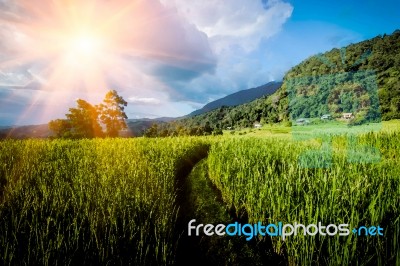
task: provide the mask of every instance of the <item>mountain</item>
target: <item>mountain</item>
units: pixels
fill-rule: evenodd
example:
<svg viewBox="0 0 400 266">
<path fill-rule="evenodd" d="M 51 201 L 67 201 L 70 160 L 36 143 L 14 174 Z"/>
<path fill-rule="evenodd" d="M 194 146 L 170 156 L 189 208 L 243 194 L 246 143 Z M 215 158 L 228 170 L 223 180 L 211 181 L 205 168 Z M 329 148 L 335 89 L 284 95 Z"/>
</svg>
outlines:
<svg viewBox="0 0 400 266">
<path fill-rule="evenodd" d="M 141 118 L 131 119 L 127 119 L 127 123 L 141 122 L 145 121 L 154 122 L 169 122 L 177 119 L 178 118 L 170 117 L 160 117 L 156 118 Z"/>
<path fill-rule="evenodd" d="M 41 125 L 30 125 L 22 126 L 6 127 L 0 128 L 0 139 L 8 137 L 11 138 L 17 139 L 34 138 L 47 138 L 51 135 L 51 131 L 49 129 L 47 124 L 43 124 Z"/>
<path fill-rule="evenodd" d="M 282 84 L 282 82 L 270 82 L 266 84 L 255 88 L 253 88 L 239 91 L 235 93 L 229 95 L 217 100 L 211 102 L 205 105 L 204 107 L 189 114 L 188 117 L 190 117 L 208 112 L 223 106 L 235 106 L 250 102 L 256 99 L 264 96 L 273 94 Z"/>
<path fill-rule="evenodd" d="M 335 48 L 325 53 L 312 56 L 290 69 L 284 77 L 282 86 L 270 96 L 265 96 L 248 103 L 233 107 L 223 106 L 212 111 L 184 119 L 179 121 L 179 127 L 186 127 L 188 132 L 193 128 L 206 125 L 210 125 L 213 129 L 220 129 L 252 126 L 255 121 L 261 121 L 265 123 L 274 123 L 286 121 L 300 117 L 317 117 L 329 113 L 334 117 L 340 116 L 342 112 L 353 112 L 356 116 L 356 121 L 375 121 L 395 119 L 400 119 L 400 30 L 396 30 L 390 35 L 381 35 L 374 38 L 341 48 Z"/>
<path fill-rule="evenodd" d="M 121 135 L 123 137 L 138 137 L 143 136 L 143 135 L 148 129 L 154 125 L 161 125 L 175 120 L 178 118 L 166 117 L 159 117 L 161 118 L 156 118 L 152 119 L 148 118 L 133 119 L 129 119 L 125 122 L 127 122 L 127 130 L 123 131 Z"/>
<path fill-rule="evenodd" d="M 339 116 L 344 112 L 352 112 L 357 120 L 379 121 L 381 120 L 400 119 L 400 30 L 396 30 L 390 35 L 380 35 L 371 39 L 354 44 L 338 49 L 333 49 L 326 53 L 313 56 L 294 67 L 286 74 L 280 95 L 279 105 L 281 109 L 280 116 L 285 119 L 300 117 L 317 117 L 329 112 L 332 116 Z"/>
<path fill-rule="evenodd" d="M 41 125 L 33 125 L 19 126 L 7 127 L 5 126 L 0 128 L 0 139 L 9 138 L 15 139 L 38 138 L 47 138 L 53 135 L 49 129 L 47 124 L 43 124 Z M 163 121 L 164 119 L 159 120 L 155 119 L 133 119 L 127 121 L 128 129 L 121 132 L 121 137 L 134 137 L 143 136 L 144 132 L 154 124 L 160 124 L 167 123 Z M 166 119 L 167 121 L 171 121 L 170 119 Z"/>
<path fill-rule="evenodd" d="M 334 117 L 340 116 L 341 112 L 352 112 L 359 120 L 375 121 L 395 119 L 400 119 L 400 30 L 396 30 L 392 35 L 383 35 L 338 49 L 336 48 L 322 54 L 312 56 L 290 69 L 283 78 L 283 82 L 273 82 L 257 88 L 241 91 L 207 104 L 203 108 L 192 113 L 184 118 L 167 118 L 128 120 L 129 129 L 123 133 L 127 136 L 140 136 L 151 127 L 152 136 L 202 135 L 216 129 L 251 127 L 256 120 L 265 123 L 285 122 L 297 117 L 317 117 L 329 113 Z M 47 125 L 25 126 L 12 129 L 0 129 L 0 137 L 10 136 L 15 138 L 34 137 L 40 138 L 49 136 Z"/>
<path fill-rule="evenodd" d="M 217 109 L 223 106 L 234 106 L 253 101 L 253 100 L 273 93 L 283 84 L 280 82 L 271 82 L 264 85 L 258 87 L 240 91 L 229 95 L 220 99 L 214 101 L 207 104 L 201 109 L 197 110 L 182 118 L 183 117 L 178 118 L 164 117 L 152 119 L 147 118 L 137 119 L 128 119 L 127 124 L 129 129 L 122 134 L 127 137 L 136 136 L 141 136 L 150 128 L 155 126 L 161 130 L 172 125 L 181 124 L 177 121 L 185 121 L 185 118 L 194 116 L 209 112 L 209 111 Z"/>
<path fill-rule="evenodd" d="M 127 122 L 128 129 L 122 134 L 120 134 L 124 137 L 138 137 L 143 136 L 144 132 L 145 132 L 152 126 L 156 124 L 158 124 L 156 125 L 167 123 L 162 120 L 152 119 L 129 119 Z M 167 120 L 170 121 L 172 120 Z"/>
</svg>

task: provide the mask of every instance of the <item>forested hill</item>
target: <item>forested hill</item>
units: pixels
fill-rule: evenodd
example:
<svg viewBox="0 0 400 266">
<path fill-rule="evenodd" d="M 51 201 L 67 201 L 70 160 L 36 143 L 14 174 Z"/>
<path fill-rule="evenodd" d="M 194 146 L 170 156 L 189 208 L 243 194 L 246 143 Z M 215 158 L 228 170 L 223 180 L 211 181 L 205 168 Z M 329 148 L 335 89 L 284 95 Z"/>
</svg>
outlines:
<svg viewBox="0 0 400 266">
<path fill-rule="evenodd" d="M 281 87 L 282 83 L 280 82 L 270 82 L 266 84 L 255 88 L 239 91 L 222 98 L 209 103 L 204 106 L 204 107 L 189 114 L 188 117 L 190 117 L 208 112 L 214 110 L 223 106 L 235 106 L 247 103 L 266 95 L 270 95 L 277 91 L 277 89 Z"/>
<path fill-rule="evenodd" d="M 335 48 L 328 52 L 312 56 L 291 69 L 286 74 L 283 80 L 283 84 L 279 90 L 270 96 L 257 99 L 249 103 L 234 107 L 222 107 L 210 112 L 180 121 L 180 126 L 191 127 L 209 125 L 213 128 L 242 127 L 250 126 L 256 121 L 262 121 L 266 123 L 273 123 L 287 121 L 291 118 L 304 117 L 316 117 L 325 113 L 330 113 L 337 116 L 342 112 L 353 112 L 361 118 L 389 120 L 400 118 L 400 30 L 396 30 L 393 34 L 380 36 L 339 49 Z M 295 97 L 290 97 L 289 93 L 294 86 L 299 90 L 295 92 Z"/>
<path fill-rule="evenodd" d="M 375 91 L 379 97 L 378 103 L 380 108 L 380 113 L 383 120 L 388 120 L 396 118 L 400 118 L 400 30 L 396 30 L 393 34 L 389 35 L 378 36 L 372 39 L 355 44 L 353 44 L 341 49 L 334 49 L 324 54 L 313 56 L 290 70 L 286 75 L 284 79 L 284 84 L 281 89 L 280 94 L 285 99 L 279 103 L 287 109 L 288 103 L 287 92 L 290 91 L 290 85 L 293 85 L 293 80 L 305 79 L 305 77 L 310 77 L 315 80 L 322 76 L 328 84 L 330 82 L 336 82 L 331 87 L 333 92 L 335 92 L 335 86 L 341 90 L 337 92 L 343 96 L 339 99 L 333 99 L 335 94 L 331 92 L 329 97 L 320 99 L 317 97 L 307 97 L 318 102 L 310 102 L 304 106 L 315 105 L 315 110 L 323 105 L 328 107 L 328 111 L 334 114 L 338 112 L 351 112 L 356 113 L 360 110 L 357 108 L 346 110 L 345 94 L 347 90 L 354 92 L 353 101 L 360 101 L 367 93 L 371 106 L 373 102 L 372 98 Z M 366 93 L 359 95 L 354 94 L 361 85 Z M 327 86 L 325 85 L 318 89 L 316 93 L 323 94 Z M 309 86 L 307 94 L 308 96 L 313 93 L 313 86 Z M 365 81 L 365 72 L 370 77 L 370 81 Z M 290 104 L 291 108 L 297 104 Z M 378 88 L 373 88 L 375 83 Z M 323 85 L 320 80 L 319 85 Z M 314 116 L 311 112 L 309 116 Z"/>
</svg>

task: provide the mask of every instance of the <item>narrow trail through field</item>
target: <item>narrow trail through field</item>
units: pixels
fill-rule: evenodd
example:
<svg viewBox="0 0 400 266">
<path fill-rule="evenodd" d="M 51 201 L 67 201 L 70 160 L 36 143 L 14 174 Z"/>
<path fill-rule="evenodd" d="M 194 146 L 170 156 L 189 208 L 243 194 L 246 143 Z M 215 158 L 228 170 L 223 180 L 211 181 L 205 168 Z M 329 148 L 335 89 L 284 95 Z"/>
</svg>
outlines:
<svg viewBox="0 0 400 266">
<path fill-rule="evenodd" d="M 202 152 L 184 163 L 184 167 L 178 172 L 178 191 L 177 202 L 179 207 L 178 220 L 176 230 L 178 242 L 178 247 L 176 261 L 178 265 L 286 265 L 285 260 L 280 256 L 273 252 L 272 244 L 269 238 L 258 240 L 254 238 L 250 241 L 246 241 L 245 237 L 217 236 L 206 236 L 202 233 L 198 236 L 188 236 L 188 224 L 190 220 L 195 219 L 194 225 L 203 224 L 226 224 L 237 222 L 244 224 L 248 222 L 247 213 L 243 210 L 237 211 L 232 207 L 228 209 L 222 198 L 221 191 L 217 189 L 208 177 L 208 167 L 207 162 L 208 148 Z"/>
</svg>

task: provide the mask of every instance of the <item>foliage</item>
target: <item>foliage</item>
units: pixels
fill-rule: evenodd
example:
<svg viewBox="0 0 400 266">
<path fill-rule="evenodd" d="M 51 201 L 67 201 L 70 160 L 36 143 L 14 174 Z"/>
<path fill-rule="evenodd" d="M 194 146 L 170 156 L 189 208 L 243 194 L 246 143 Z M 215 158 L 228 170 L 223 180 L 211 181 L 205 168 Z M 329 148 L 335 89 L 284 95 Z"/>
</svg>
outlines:
<svg viewBox="0 0 400 266">
<path fill-rule="evenodd" d="M 271 96 L 260 98 L 250 103 L 232 107 L 225 107 L 200 115 L 182 120 L 182 122 L 191 126 L 203 124 L 207 122 L 214 128 L 226 129 L 228 127 L 240 128 L 251 127 L 254 122 L 262 120 L 266 123 L 274 123 L 286 121 L 291 119 L 290 114 L 296 117 L 317 117 L 331 112 L 334 117 L 338 117 L 341 112 L 353 112 L 363 114 L 365 119 L 358 120 L 372 121 L 396 119 L 400 117 L 400 30 L 396 30 L 393 34 L 380 36 L 356 44 L 352 44 L 342 49 L 333 49 L 326 53 L 312 56 L 289 70 L 284 77 L 282 87 Z M 371 73 L 370 77 L 375 79 L 366 79 L 367 84 L 357 87 L 357 79 L 349 79 L 350 74 L 357 73 Z M 299 88 L 296 97 L 289 97 L 290 91 L 294 87 Z M 375 86 L 376 83 L 378 95 L 368 90 L 373 90 Z M 367 95 L 372 95 L 373 99 L 369 99 Z M 357 96 L 356 90 L 362 91 Z M 323 80 L 317 82 L 318 78 Z"/>
<path fill-rule="evenodd" d="M 53 133 L 56 138 L 58 138 L 67 137 L 67 136 L 72 138 L 72 136 L 70 135 L 72 131 L 72 126 L 70 121 L 66 119 L 57 119 L 49 122 L 48 126 L 49 128 Z"/>
<path fill-rule="evenodd" d="M 127 106 L 127 102 L 120 96 L 118 94 L 115 90 L 112 90 L 107 93 L 104 100 L 103 99 L 103 103 L 98 106 L 98 108 L 100 115 L 100 120 L 106 127 L 106 136 L 110 137 L 114 137 L 118 136 L 119 131 L 127 128 L 126 121 L 127 117 L 123 108 Z"/>
<path fill-rule="evenodd" d="M 70 125 L 72 135 L 77 138 L 91 138 L 98 137 L 102 135 L 102 130 L 97 118 L 98 116 L 98 112 L 96 108 L 89 103 L 81 99 L 77 99 L 77 108 L 70 108 L 68 114 L 66 114 L 67 120 Z"/>
<path fill-rule="evenodd" d="M 60 119 L 49 121 L 49 129 L 53 132 L 55 137 L 60 138 L 73 138 L 77 139 L 86 138 L 93 138 L 106 136 L 109 137 L 117 137 L 120 131 L 121 130 L 127 128 L 125 120 L 127 117 L 124 111 L 124 106 L 127 106 L 127 102 L 122 97 L 118 95 L 116 91 L 112 90 L 107 93 L 102 104 L 95 106 L 82 99 L 77 99 L 77 108 L 70 108 L 68 113 L 66 115 L 66 119 Z M 102 128 L 100 122 L 106 126 L 106 132 L 104 133 Z"/>
<path fill-rule="evenodd" d="M 91 138 L 98 137 L 102 136 L 102 130 L 100 125 L 97 120 L 98 114 L 97 109 L 89 103 L 81 99 L 77 99 L 77 108 L 70 108 L 68 114 L 66 114 L 67 119 L 61 119 L 53 120 L 49 122 L 49 129 L 53 131 L 56 137 L 73 138 Z"/>
<path fill-rule="evenodd" d="M 203 125 L 191 125 L 186 123 L 186 120 L 177 120 L 172 122 L 159 124 L 155 123 L 143 133 L 145 137 L 152 137 L 183 136 L 198 136 L 217 135 L 221 135 L 223 131 L 219 130 L 215 130 L 210 126 L 210 122 L 206 121 Z"/>
</svg>

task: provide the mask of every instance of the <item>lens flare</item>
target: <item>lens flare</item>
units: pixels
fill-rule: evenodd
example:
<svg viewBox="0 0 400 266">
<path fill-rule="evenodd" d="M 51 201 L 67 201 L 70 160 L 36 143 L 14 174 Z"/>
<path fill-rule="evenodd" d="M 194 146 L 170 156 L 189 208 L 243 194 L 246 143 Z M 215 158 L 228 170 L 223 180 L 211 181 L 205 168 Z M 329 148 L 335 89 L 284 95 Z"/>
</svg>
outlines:
<svg viewBox="0 0 400 266">
<path fill-rule="evenodd" d="M 126 56 L 133 57 L 141 53 L 144 46 L 134 40 L 140 40 L 136 33 L 141 33 L 139 28 L 151 31 L 152 25 L 147 18 L 145 1 L 126 0 L 108 1 L 81 0 L 58 1 L 33 1 L 17 0 L 13 2 L 11 11 L 0 11 L 3 15 L 0 19 L 0 30 L 8 30 L 10 38 L 8 46 L 12 48 L 6 58 L 1 58 L 0 71 L 7 70 L 17 73 L 24 68 L 36 86 L 40 86 L 33 95 L 48 91 L 49 97 L 48 102 L 63 102 L 69 92 L 72 98 L 73 93 L 86 93 L 89 97 L 98 97 L 113 86 L 126 86 L 126 77 L 139 77 L 142 73 L 126 60 Z M 39 103 L 39 97 L 33 96 L 30 104 L 21 115 L 21 120 L 30 113 L 32 108 Z M 51 107 L 47 107 L 42 110 L 41 116 L 45 117 L 52 113 Z M 18 9 L 18 15 L 7 15 Z M 143 53 L 157 54 L 144 49 Z"/>
<path fill-rule="evenodd" d="M 214 63 L 211 53 L 205 53 L 190 41 L 192 32 L 173 9 L 169 9 L 157 0 L 117 0 L 113 1 L 103 0 L 39 0 L 35 1 L 15 0 L 4 6 L 7 10 L 0 10 L 0 36 L 6 36 L 0 45 L 7 46 L 7 55 L 0 53 L 0 72 L 12 73 L 14 77 L 21 72 L 25 74 L 29 84 L 25 85 L 25 80 L 21 79 L 19 86 L 21 90 L 28 89 L 46 94 L 48 100 L 43 105 L 43 96 L 32 97 L 32 91 L 28 91 L 31 106 L 27 106 L 25 113 L 21 117 L 30 117 L 31 110 L 42 104 L 41 115 L 37 120 L 52 116 L 54 110 L 62 106 L 69 107 L 73 102 L 74 96 L 80 95 L 89 101 L 98 102 L 108 89 L 139 90 L 154 88 L 158 91 L 163 90 L 174 90 L 157 77 L 162 66 L 170 66 L 195 72 Z M 203 35 L 195 33 L 194 37 L 203 42 Z"/>
<path fill-rule="evenodd" d="M 82 35 L 72 39 L 70 44 L 70 49 L 73 55 L 74 55 L 78 57 L 84 56 L 82 57 L 92 57 L 99 53 L 100 51 L 100 41 L 92 36 Z"/>
</svg>

